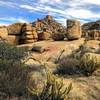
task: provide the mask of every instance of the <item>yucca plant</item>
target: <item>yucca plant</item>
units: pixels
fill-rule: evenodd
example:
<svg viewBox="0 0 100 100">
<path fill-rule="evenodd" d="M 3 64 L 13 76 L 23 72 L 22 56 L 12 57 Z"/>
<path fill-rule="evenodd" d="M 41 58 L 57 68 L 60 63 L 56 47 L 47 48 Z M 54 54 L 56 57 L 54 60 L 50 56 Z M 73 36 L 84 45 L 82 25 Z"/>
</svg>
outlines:
<svg viewBox="0 0 100 100">
<path fill-rule="evenodd" d="M 68 95 L 72 88 L 72 84 L 71 84 L 67 87 L 65 88 L 62 80 L 58 80 L 55 76 L 50 73 L 47 73 L 47 80 L 45 84 L 44 85 L 43 90 L 39 93 L 34 89 L 32 89 L 28 88 L 29 91 L 33 96 L 34 94 L 35 100 L 67 100 Z"/>
</svg>

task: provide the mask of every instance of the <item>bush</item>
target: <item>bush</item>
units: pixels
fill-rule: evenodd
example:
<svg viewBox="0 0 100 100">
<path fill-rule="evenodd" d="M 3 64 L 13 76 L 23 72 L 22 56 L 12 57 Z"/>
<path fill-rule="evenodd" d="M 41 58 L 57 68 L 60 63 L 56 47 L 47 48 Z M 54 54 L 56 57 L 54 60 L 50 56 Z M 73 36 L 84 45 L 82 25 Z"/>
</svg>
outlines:
<svg viewBox="0 0 100 100">
<path fill-rule="evenodd" d="M 79 73 L 78 69 L 79 63 L 79 61 L 77 60 L 78 59 L 65 57 L 61 59 L 58 63 L 57 73 L 60 74 L 70 74 L 68 75 Z"/>
<path fill-rule="evenodd" d="M 4 93 L 6 93 L 6 95 L 11 96 L 16 95 L 21 96 L 19 95 L 24 95 L 26 92 L 26 87 L 27 75 L 27 71 L 24 65 L 19 62 L 16 62 L 4 60 L 0 60 L 0 68 L 1 66 L 0 71 L 0 91 Z"/>
<path fill-rule="evenodd" d="M 11 59 L 15 61 L 19 61 L 26 56 L 27 56 L 28 52 L 27 54 L 28 48 L 22 47 L 17 47 L 13 45 L 9 44 L 5 42 L 1 42 L 0 40 L 0 59 L 4 59 L 5 61 L 5 59 L 10 60 Z"/>
<path fill-rule="evenodd" d="M 96 57 L 93 57 L 89 55 L 87 55 L 83 56 L 80 60 L 80 68 L 83 74 L 88 75 L 92 75 L 92 74 L 100 65 L 97 61 Z"/>
<path fill-rule="evenodd" d="M 67 100 L 68 95 L 70 91 L 72 88 L 72 84 L 71 84 L 67 87 L 65 88 L 63 83 L 62 80 L 58 81 L 56 77 L 50 73 L 47 73 L 47 81 L 43 88 L 42 92 L 39 92 L 39 93 L 34 89 L 32 89 L 28 88 L 29 92 L 33 95 L 35 96 L 32 98 L 36 98 L 32 100 Z"/>
<path fill-rule="evenodd" d="M 92 75 L 95 70 L 97 70 L 98 67 L 99 69 L 100 63 L 100 62 L 98 62 L 96 57 L 94 56 L 86 55 L 82 55 L 84 56 L 80 57 L 80 60 L 78 57 L 78 59 L 74 57 L 75 58 L 71 57 L 64 57 L 58 61 L 58 65 L 56 73 L 58 74 L 67 75 L 68 74 L 69 75 L 78 74 L 82 74 L 87 76 Z"/>
<path fill-rule="evenodd" d="M 19 48 L 15 46 L 8 44 L 4 42 L 0 42 L 0 92 L 2 92 L 6 94 L 7 96 L 18 95 L 22 95 L 26 93 L 26 88 L 27 72 L 28 74 L 27 69 L 28 68 L 23 65 L 25 64 L 22 64 L 21 59 L 25 57 L 27 54 L 27 49 L 23 48 Z"/>
</svg>

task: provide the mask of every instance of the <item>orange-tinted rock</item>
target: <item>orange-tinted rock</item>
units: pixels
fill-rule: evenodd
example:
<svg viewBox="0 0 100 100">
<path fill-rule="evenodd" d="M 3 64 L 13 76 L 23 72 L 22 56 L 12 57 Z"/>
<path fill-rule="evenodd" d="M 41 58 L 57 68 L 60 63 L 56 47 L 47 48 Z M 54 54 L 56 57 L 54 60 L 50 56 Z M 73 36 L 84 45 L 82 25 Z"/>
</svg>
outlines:
<svg viewBox="0 0 100 100">
<path fill-rule="evenodd" d="M 13 35 L 8 35 L 8 39 L 7 39 L 10 44 L 19 44 L 19 38 L 21 37 Z"/>
<path fill-rule="evenodd" d="M 7 39 L 8 35 L 8 31 L 6 27 L 4 26 L 0 26 L 0 37 L 3 39 Z"/>
<path fill-rule="evenodd" d="M 79 39 L 81 36 L 81 25 L 79 21 L 75 20 L 67 20 L 67 38 L 70 40 Z"/>
<path fill-rule="evenodd" d="M 85 31 L 83 32 L 85 33 L 81 33 L 85 35 L 83 36 L 89 39 L 94 39 L 99 40 L 100 38 L 100 30 L 87 30 Z"/>
<path fill-rule="evenodd" d="M 33 25 L 36 29 L 36 31 L 39 35 L 41 33 L 42 35 L 42 32 L 46 32 L 50 34 L 49 35 L 53 34 L 54 32 L 54 34 L 57 33 L 66 33 L 66 29 L 63 25 L 59 23 L 55 20 L 54 20 L 52 16 L 48 15 L 46 17 L 42 19 L 38 19 L 38 20 L 32 23 L 32 27 Z M 58 31 L 61 30 L 60 32 Z M 52 36 L 51 35 L 51 37 L 52 37 Z"/>
<path fill-rule="evenodd" d="M 52 34 L 52 39 L 56 41 L 59 41 L 64 40 L 64 34 L 58 33 L 54 33 L 56 34 Z"/>
<path fill-rule="evenodd" d="M 23 25 L 23 23 L 16 23 L 11 25 L 10 25 L 6 28 L 8 28 L 8 34 L 11 35 L 17 35 L 21 34 L 21 30 Z"/>
<path fill-rule="evenodd" d="M 37 36 L 36 28 L 31 25 L 33 24 L 24 24 L 22 28 L 22 32 L 21 41 L 24 41 L 22 42 L 26 44 L 27 43 L 32 43 L 37 40 L 38 37 Z"/>
<path fill-rule="evenodd" d="M 32 24 L 27 24 L 25 23 L 22 28 L 22 32 L 31 31 L 32 31 Z"/>
<path fill-rule="evenodd" d="M 46 40 L 50 39 L 50 34 L 47 32 L 40 32 L 42 33 L 38 33 L 38 40 Z"/>
<path fill-rule="evenodd" d="M 36 41 L 32 39 L 27 39 L 24 41 L 25 44 L 30 43 L 32 43 Z"/>
<path fill-rule="evenodd" d="M 46 18 L 48 20 L 53 20 L 53 17 L 49 15 L 47 15 Z"/>
</svg>

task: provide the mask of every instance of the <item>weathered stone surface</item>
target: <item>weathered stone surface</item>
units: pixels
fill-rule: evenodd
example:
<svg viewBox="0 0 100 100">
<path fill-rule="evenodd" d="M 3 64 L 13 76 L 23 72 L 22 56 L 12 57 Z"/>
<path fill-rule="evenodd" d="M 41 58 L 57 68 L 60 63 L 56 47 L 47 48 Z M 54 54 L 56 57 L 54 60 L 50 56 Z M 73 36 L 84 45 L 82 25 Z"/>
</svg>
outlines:
<svg viewBox="0 0 100 100">
<path fill-rule="evenodd" d="M 75 20 L 67 20 L 67 37 L 70 41 L 71 40 L 77 39 L 81 37 L 81 26 L 79 21 Z"/>
<path fill-rule="evenodd" d="M 42 33 L 38 33 L 38 40 L 46 40 L 50 39 L 50 34 L 47 32 L 40 32 Z"/>
<path fill-rule="evenodd" d="M 53 17 L 49 15 L 47 15 L 46 18 L 48 20 L 53 20 Z"/>
<path fill-rule="evenodd" d="M 37 35 L 36 28 L 31 25 L 33 24 L 24 24 L 22 28 L 22 30 L 21 41 L 24 41 L 22 42 L 26 44 L 27 43 L 32 43 L 37 40 L 38 36 Z"/>
<path fill-rule="evenodd" d="M 82 36 L 88 38 L 89 39 L 93 39 L 100 40 L 100 20 L 99 20 L 95 22 L 86 23 L 82 25 Z"/>
<path fill-rule="evenodd" d="M 16 23 L 11 25 L 10 24 L 7 28 L 8 30 L 8 34 L 11 35 L 17 35 L 21 34 L 21 30 L 23 25 L 23 23 Z"/>
<path fill-rule="evenodd" d="M 64 40 L 64 34 L 58 33 L 56 33 L 52 35 L 53 40 L 58 41 Z"/>
<path fill-rule="evenodd" d="M 3 39 L 7 39 L 8 35 L 8 32 L 6 27 L 4 26 L 0 26 L 0 37 Z"/>
<path fill-rule="evenodd" d="M 33 39 L 37 40 L 38 39 L 38 35 L 36 31 L 32 31 Z"/>
<path fill-rule="evenodd" d="M 36 28 L 38 34 L 44 32 L 48 32 L 51 36 L 52 38 L 52 34 L 60 33 L 63 34 L 61 33 L 66 33 L 66 29 L 63 25 L 59 23 L 55 20 L 54 20 L 52 16 L 48 15 L 46 17 L 40 20 L 39 18 L 37 21 L 36 21 L 32 23 L 32 26 Z"/>
<path fill-rule="evenodd" d="M 28 40 L 30 39 L 24 41 L 25 44 L 29 43 L 33 43 L 35 40 L 32 39 Z"/>
<path fill-rule="evenodd" d="M 32 24 L 27 24 L 25 23 L 22 28 L 22 32 L 31 31 L 32 31 Z"/>
<path fill-rule="evenodd" d="M 83 30 L 82 35 L 83 33 L 83 37 L 90 39 L 96 40 L 100 40 L 100 30 L 99 30 L 93 29 L 95 30 Z"/>
<path fill-rule="evenodd" d="M 10 44 L 19 44 L 19 40 L 20 36 L 10 35 L 8 35 L 8 39 L 7 39 Z"/>
</svg>

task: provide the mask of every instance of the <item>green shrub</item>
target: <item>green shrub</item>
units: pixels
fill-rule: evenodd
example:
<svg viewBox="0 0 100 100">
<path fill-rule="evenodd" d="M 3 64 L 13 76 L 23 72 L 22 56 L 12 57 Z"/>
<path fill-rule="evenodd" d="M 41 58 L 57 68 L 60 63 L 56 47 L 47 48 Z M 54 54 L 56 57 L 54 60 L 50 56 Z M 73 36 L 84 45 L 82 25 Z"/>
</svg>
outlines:
<svg viewBox="0 0 100 100">
<path fill-rule="evenodd" d="M 15 61 L 17 61 L 15 60 L 19 61 L 26 56 L 27 56 L 28 52 L 27 54 L 28 48 L 22 47 L 17 47 L 13 45 L 9 44 L 5 42 L 0 41 L 0 59 L 5 59 L 10 60 L 11 59 Z"/>
<path fill-rule="evenodd" d="M 9 96 L 16 95 L 23 95 L 26 91 L 26 87 L 27 75 L 28 71 L 27 73 L 27 68 L 23 63 L 22 65 L 21 59 L 23 59 L 27 54 L 27 49 L 23 48 L 19 48 L 15 46 L 11 45 L 7 43 L 3 42 L 0 41 L 0 92 L 2 92 Z"/>
<path fill-rule="evenodd" d="M 29 92 L 35 97 L 32 98 L 36 98 L 32 100 L 67 100 L 68 96 L 69 93 L 72 88 L 72 84 L 71 84 L 67 87 L 65 88 L 62 80 L 58 81 L 56 77 L 50 73 L 47 73 L 47 81 L 43 88 L 42 92 L 39 92 L 39 93 L 34 89 L 32 89 L 28 88 Z"/>
<path fill-rule="evenodd" d="M 88 76 L 93 74 L 92 73 L 96 70 L 97 70 L 98 67 L 99 69 L 100 64 L 97 60 L 97 58 L 89 55 L 85 55 L 81 57 L 79 58 L 81 59 L 77 59 L 72 57 L 63 57 L 63 58 L 59 60 L 57 70 L 55 73 L 65 75 L 69 74 L 67 75 L 81 74 Z"/>
<path fill-rule="evenodd" d="M 92 57 L 89 55 L 87 55 L 83 57 L 80 59 L 80 68 L 83 74 L 84 73 L 86 75 L 92 75 L 92 74 L 100 65 L 97 61 L 96 57 Z"/>
</svg>

